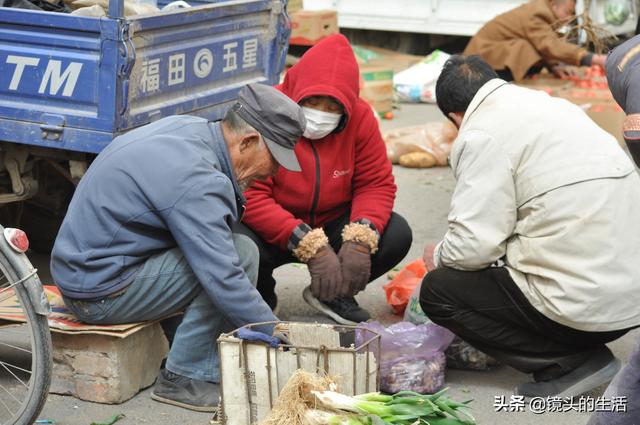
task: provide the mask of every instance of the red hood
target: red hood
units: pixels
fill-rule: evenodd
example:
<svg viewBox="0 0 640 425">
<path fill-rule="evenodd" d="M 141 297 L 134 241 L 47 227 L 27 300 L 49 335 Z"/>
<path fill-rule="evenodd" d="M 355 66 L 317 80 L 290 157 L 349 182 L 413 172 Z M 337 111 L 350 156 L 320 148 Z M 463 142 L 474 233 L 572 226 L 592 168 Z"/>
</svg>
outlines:
<svg viewBox="0 0 640 425">
<path fill-rule="evenodd" d="M 322 95 L 334 97 L 345 107 L 345 113 L 347 117 L 351 116 L 359 97 L 359 69 L 352 48 L 345 36 L 337 34 L 326 38 L 310 49 L 301 57 L 300 61 L 287 72 L 283 84 L 277 87 L 289 97 L 297 103 L 307 97 Z M 332 58 L 335 60 L 327 60 L 327 56 Z"/>
</svg>

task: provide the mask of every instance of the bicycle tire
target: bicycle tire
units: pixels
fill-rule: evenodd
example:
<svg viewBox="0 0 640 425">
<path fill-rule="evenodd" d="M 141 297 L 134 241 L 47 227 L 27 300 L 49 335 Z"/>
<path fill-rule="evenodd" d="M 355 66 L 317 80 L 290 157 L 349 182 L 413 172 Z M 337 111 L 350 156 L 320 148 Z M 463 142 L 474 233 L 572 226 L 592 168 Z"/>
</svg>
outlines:
<svg viewBox="0 0 640 425">
<path fill-rule="evenodd" d="M 51 382 L 53 363 L 51 336 L 46 316 L 36 314 L 35 309 L 25 289 L 19 284 L 13 287 L 23 308 L 24 313 L 31 330 L 31 343 L 32 351 L 31 364 L 32 370 L 26 397 L 19 410 L 7 421 L 0 425 L 30 425 L 34 423 L 45 404 Z M 0 251 L 0 270 L 10 282 L 16 282 L 21 278 L 3 253 Z"/>
</svg>

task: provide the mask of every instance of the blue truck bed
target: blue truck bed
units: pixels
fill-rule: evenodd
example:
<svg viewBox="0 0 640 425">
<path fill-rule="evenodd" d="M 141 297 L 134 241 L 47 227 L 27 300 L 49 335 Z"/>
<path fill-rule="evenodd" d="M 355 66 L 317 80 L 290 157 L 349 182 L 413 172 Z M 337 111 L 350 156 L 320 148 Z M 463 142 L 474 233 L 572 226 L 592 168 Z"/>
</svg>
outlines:
<svg viewBox="0 0 640 425">
<path fill-rule="evenodd" d="M 0 141 L 79 152 L 98 153 L 117 135 L 160 118 L 176 114 L 194 114 L 214 120 L 220 118 L 243 85 L 253 82 L 276 83 L 284 65 L 290 30 L 285 8 L 287 0 L 241 0 L 223 1 L 176 11 L 129 17 L 123 17 L 123 0 L 111 0 L 108 17 L 96 18 L 0 7 Z"/>
</svg>

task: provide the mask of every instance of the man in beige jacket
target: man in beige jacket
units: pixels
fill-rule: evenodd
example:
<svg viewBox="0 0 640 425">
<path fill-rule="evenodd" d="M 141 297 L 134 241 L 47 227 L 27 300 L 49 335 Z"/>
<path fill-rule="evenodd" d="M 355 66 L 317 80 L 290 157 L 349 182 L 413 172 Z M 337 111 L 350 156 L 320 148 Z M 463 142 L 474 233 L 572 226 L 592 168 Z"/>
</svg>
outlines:
<svg viewBox="0 0 640 425">
<path fill-rule="evenodd" d="M 534 382 L 521 384 L 516 391 L 523 396 L 575 396 L 609 381 L 621 366 L 605 345 L 640 325 L 640 220 L 640 178 L 631 162 L 612 136 L 598 127 L 580 108 L 562 99 L 506 83 L 480 57 L 453 56 L 446 64 L 437 83 L 436 94 L 441 111 L 460 128 L 449 159 L 457 181 L 451 203 L 447 233 L 433 251 L 426 250 L 424 259 L 438 267 L 426 275 L 421 290 L 421 306 L 428 316 L 480 350 L 523 372 L 533 373 Z"/>
<path fill-rule="evenodd" d="M 575 0 L 532 0 L 525 4 L 498 16 L 484 25 L 470 41 L 464 52 L 465 55 L 479 55 L 496 70 L 499 76 L 507 81 L 520 80 L 530 73 L 540 70 L 544 66 L 548 66 L 557 76 L 564 76 L 569 73 L 563 64 L 589 66 L 593 64 L 603 67 L 606 57 L 602 55 L 594 55 L 585 49 L 565 41 L 556 31 L 575 16 Z"/>
</svg>

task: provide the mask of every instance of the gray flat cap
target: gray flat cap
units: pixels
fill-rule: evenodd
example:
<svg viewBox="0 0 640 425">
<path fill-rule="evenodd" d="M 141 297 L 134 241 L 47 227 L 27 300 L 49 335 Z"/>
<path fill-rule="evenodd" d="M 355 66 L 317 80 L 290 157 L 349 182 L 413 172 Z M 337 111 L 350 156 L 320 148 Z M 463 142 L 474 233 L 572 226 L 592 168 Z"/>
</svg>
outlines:
<svg viewBox="0 0 640 425">
<path fill-rule="evenodd" d="M 261 84 L 248 84 L 240 90 L 237 103 L 233 108 L 240 117 L 253 127 L 262 135 L 269 150 L 277 162 L 286 169 L 292 171 L 302 171 L 294 151 L 295 144 L 302 135 L 306 127 L 306 120 L 302 109 L 294 102 L 275 88 Z"/>
</svg>

